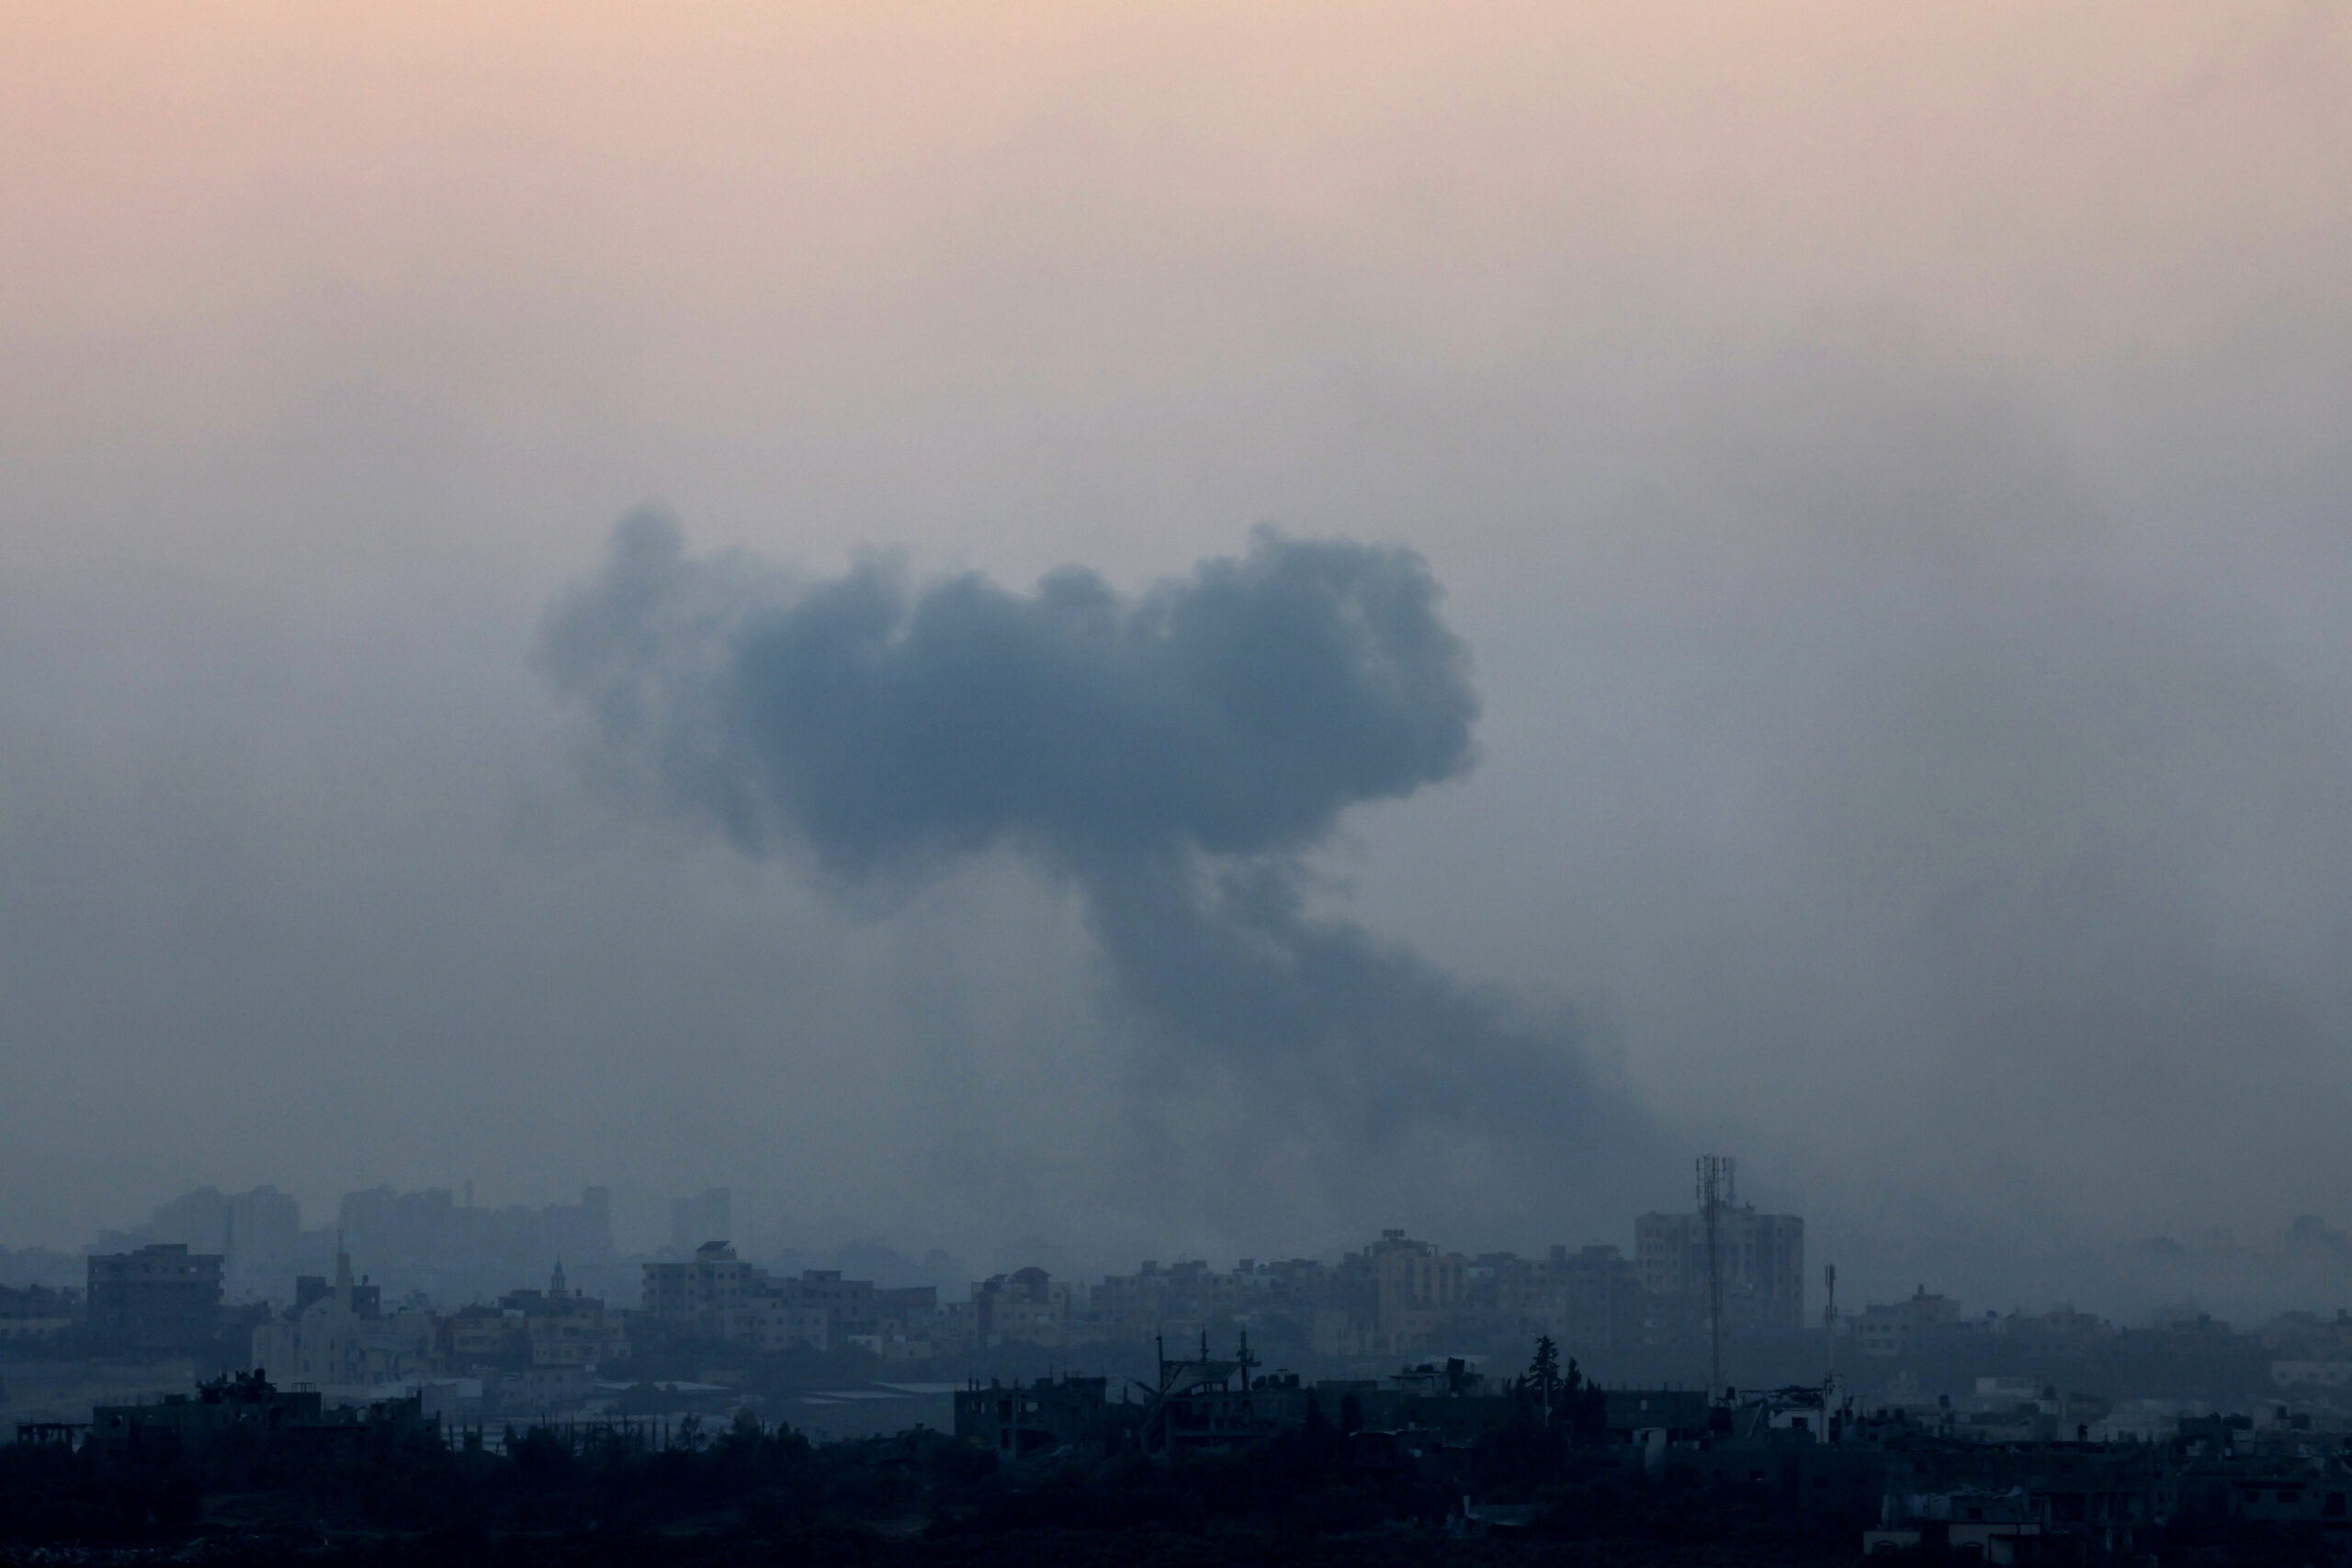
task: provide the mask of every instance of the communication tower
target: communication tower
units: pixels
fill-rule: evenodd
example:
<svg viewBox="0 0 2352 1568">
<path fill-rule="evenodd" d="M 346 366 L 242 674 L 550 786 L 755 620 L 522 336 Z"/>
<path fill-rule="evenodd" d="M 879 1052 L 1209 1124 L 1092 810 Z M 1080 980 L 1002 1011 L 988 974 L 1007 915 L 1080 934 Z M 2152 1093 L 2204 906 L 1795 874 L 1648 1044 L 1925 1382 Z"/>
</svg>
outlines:
<svg viewBox="0 0 2352 1568">
<path fill-rule="evenodd" d="M 1834 1379 L 1838 1321 L 1836 1300 L 1837 1269 L 1834 1263 L 1825 1264 L 1824 1272 L 1826 1300 L 1823 1315 L 1825 1328 L 1828 1375 Z"/>
<path fill-rule="evenodd" d="M 1706 1154 L 1697 1160 L 1697 1196 L 1704 1236 L 1707 1279 L 1707 1303 L 1710 1338 L 1710 1398 L 1722 1396 L 1721 1351 L 1723 1271 L 1722 1211 L 1736 1201 L 1736 1162 L 1730 1157 Z"/>
</svg>

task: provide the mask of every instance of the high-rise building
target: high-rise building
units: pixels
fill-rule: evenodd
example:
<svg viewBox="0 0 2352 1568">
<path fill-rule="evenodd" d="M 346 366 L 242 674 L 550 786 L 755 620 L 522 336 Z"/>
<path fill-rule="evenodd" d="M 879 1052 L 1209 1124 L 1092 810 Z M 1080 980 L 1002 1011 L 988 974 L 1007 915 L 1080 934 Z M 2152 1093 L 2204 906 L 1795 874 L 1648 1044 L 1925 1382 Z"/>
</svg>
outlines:
<svg viewBox="0 0 2352 1568">
<path fill-rule="evenodd" d="M 454 1295 L 543 1270 L 559 1258 L 574 1268 L 609 1266 L 616 1258 L 611 1237 L 609 1189 L 587 1187 L 576 1205 L 479 1207 L 441 1188 L 402 1192 L 385 1186 L 344 1196 L 337 1225 L 354 1257 L 378 1278 Z"/>
<path fill-rule="evenodd" d="M 676 1199 L 672 1201 L 672 1251 L 690 1255 L 708 1242 L 731 1242 L 731 1192 L 725 1187 L 713 1187 L 691 1197 Z"/>
<path fill-rule="evenodd" d="M 1752 1204 L 1725 1205 L 1719 1210 L 1718 1260 L 1723 1284 L 1723 1315 L 1726 1329 L 1798 1329 L 1804 1326 L 1804 1223 L 1801 1215 L 1759 1213 Z M 1640 1215 L 1635 1225 L 1635 1267 L 1645 1294 L 1670 1303 L 1691 1303 L 1702 1314 L 1707 1296 L 1708 1252 L 1704 1214 L 1653 1213 Z"/>
<path fill-rule="evenodd" d="M 1377 1329 L 1396 1348 L 1420 1340 L 1464 1302 L 1468 1262 L 1460 1253 L 1442 1253 L 1436 1246 L 1410 1241 L 1402 1231 L 1387 1231 L 1373 1249 L 1377 1287 Z"/>
</svg>

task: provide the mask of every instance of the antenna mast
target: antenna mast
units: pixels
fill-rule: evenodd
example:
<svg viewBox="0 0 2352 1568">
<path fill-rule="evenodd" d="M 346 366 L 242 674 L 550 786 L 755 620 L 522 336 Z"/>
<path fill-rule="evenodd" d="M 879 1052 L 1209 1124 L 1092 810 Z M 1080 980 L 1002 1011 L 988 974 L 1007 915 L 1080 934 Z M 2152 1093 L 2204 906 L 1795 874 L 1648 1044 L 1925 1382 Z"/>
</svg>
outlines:
<svg viewBox="0 0 2352 1568">
<path fill-rule="evenodd" d="M 1825 1264 L 1824 1272 L 1826 1298 L 1823 1318 L 1826 1332 L 1827 1377 L 1833 1380 L 1835 1375 L 1835 1356 L 1838 1323 L 1835 1291 L 1837 1280 L 1837 1269 L 1834 1263 Z"/>
<path fill-rule="evenodd" d="M 1728 1157 L 1706 1154 L 1697 1160 L 1697 1194 L 1705 1241 L 1707 1300 L 1710 1343 L 1710 1398 L 1719 1398 L 1722 1393 L 1721 1346 L 1723 1284 L 1721 1220 L 1723 1208 L 1735 1201 L 1735 1161 Z"/>
</svg>

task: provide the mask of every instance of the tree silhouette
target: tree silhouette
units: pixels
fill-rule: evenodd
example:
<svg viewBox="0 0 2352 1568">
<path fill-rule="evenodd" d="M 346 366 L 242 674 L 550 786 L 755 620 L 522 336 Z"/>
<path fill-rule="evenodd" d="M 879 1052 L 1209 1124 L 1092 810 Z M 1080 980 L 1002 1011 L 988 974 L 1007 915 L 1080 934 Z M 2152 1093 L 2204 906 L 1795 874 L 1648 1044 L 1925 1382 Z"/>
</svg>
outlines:
<svg viewBox="0 0 2352 1568">
<path fill-rule="evenodd" d="M 1561 1382 L 1558 1348 L 1548 1335 L 1539 1336 L 1527 1376 L 1538 1392 L 1544 1422 L 1549 1426 L 1554 1406 L 1554 1393 Z"/>
</svg>

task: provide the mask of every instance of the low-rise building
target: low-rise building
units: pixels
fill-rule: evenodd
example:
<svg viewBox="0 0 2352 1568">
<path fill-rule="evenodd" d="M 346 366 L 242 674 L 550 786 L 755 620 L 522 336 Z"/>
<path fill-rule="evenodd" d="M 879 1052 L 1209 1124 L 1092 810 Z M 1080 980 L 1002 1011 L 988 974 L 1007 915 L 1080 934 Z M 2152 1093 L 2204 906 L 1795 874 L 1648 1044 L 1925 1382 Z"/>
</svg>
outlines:
<svg viewBox="0 0 2352 1568">
<path fill-rule="evenodd" d="M 729 1310 L 721 1325 L 721 1337 L 730 1342 L 747 1345 L 764 1352 L 774 1353 L 801 1348 L 824 1351 L 833 1348 L 831 1314 L 825 1305 L 799 1301 L 785 1294 L 766 1294 L 751 1299 Z"/>
<path fill-rule="evenodd" d="M 2270 1362 L 2270 1376 L 2274 1386 L 2311 1390 L 2324 1389 L 2342 1389 L 2352 1385 L 2352 1360 L 2279 1359 Z"/>
<path fill-rule="evenodd" d="M 765 1270 L 738 1258 L 734 1248 L 725 1242 L 712 1241 L 702 1244 L 689 1261 L 650 1261 L 644 1265 L 643 1309 L 650 1317 L 715 1337 L 722 1337 L 729 1314 L 773 1292 L 773 1283 Z"/>
<path fill-rule="evenodd" d="M 2040 1314 L 2013 1314 L 1996 1322 L 1996 1332 L 2011 1345 L 2039 1351 L 2082 1353 L 2114 1338 L 2117 1331 L 2107 1319 L 2065 1305 Z"/>
<path fill-rule="evenodd" d="M 1957 1301 L 1927 1292 L 1922 1284 L 1911 1298 L 1900 1303 L 1869 1304 L 1852 1321 L 1853 1348 L 1858 1355 L 1875 1358 L 1892 1358 L 1916 1354 L 1951 1344 L 1965 1330 Z"/>
<path fill-rule="evenodd" d="M 472 1303 L 441 1318 L 436 1328 L 441 1355 L 445 1364 L 457 1367 L 527 1364 L 530 1353 L 528 1329 L 520 1312 L 493 1304 Z"/>
<path fill-rule="evenodd" d="M 977 1340 L 983 1348 L 1015 1342 L 1048 1347 L 1067 1345 L 1071 1312 L 1071 1289 L 1067 1283 L 1054 1280 L 1045 1269 L 1030 1266 L 1006 1275 L 995 1276 L 973 1287 Z"/>
<path fill-rule="evenodd" d="M 361 1298 L 346 1254 L 338 1254 L 335 1281 L 329 1292 L 254 1329 L 251 1355 L 255 1375 L 270 1375 L 280 1387 L 297 1390 L 349 1391 L 420 1376 L 434 1368 L 440 1338 L 432 1312 L 415 1305 L 385 1315 L 376 1297 Z"/>
<path fill-rule="evenodd" d="M 200 1384 L 196 1395 L 174 1394 L 152 1404 L 95 1406 L 86 1441 L 91 1448 L 111 1452 L 167 1458 L 231 1439 L 343 1443 L 353 1441 L 416 1439 L 434 1429 L 416 1394 L 368 1400 L 330 1410 L 317 1391 L 281 1390 L 257 1371 Z"/>
<path fill-rule="evenodd" d="M 959 1351 L 978 1346 L 977 1306 L 971 1300 L 939 1302 L 934 1308 L 931 1332 L 932 1342 L 942 1351 Z"/>
<path fill-rule="evenodd" d="M 629 1348 L 622 1315 L 607 1310 L 603 1301 L 569 1288 L 560 1260 L 554 1267 L 548 1290 L 514 1292 L 501 1301 L 503 1311 L 520 1313 L 530 1365 L 536 1368 L 594 1368 L 627 1359 Z"/>
<path fill-rule="evenodd" d="M 1096 1446 L 1103 1441 L 1106 1413 L 1104 1378 L 1067 1378 L 1006 1385 L 993 1382 L 985 1387 L 976 1382 L 954 1394 L 954 1433 L 958 1439 L 1009 1459 L 1026 1459 L 1060 1450 Z"/>
<path fill-rule="evenodd" d="M 854 1340 L 929 1341 L 945 1326 L 950 1330 L 949 1343 L 962 1343 L 951 1325 L 942 1325 L 935 1287 L 879 1288 L 870 1280 L 850 1279 L 838 1269 L 806 1269 L 793 1279 L 780 1279 L 736 1256 L 730 1246 L 714 1241 L 700 1247 L 691 1261 L 657 1261 L 645 1264 L 645 1313 L 656 1321 L 694 1333 L 775 1353 L 801 1348 L 825 1351 Z"/>
<path fill-rule="evenodd" d="M 233 1432 L 267 1433 L 322 1421 L 322 1397 L 316 1391 L 288 1391 L 276 1387 L 258 1371 L 201 1384 L 194 1399 L 179 1393 L 152 1404 L 97 1405 L 94 1409 L 87 1444 L 101 1450 L 162 1457 L 204 1446 Z"/>
<path fill-rule="evenodd" d="M 80 1317 L 80 1298 L 73 1291 L 35 1285 L 21 1289 L 0 1286 L 0 1339 L 40 1339 L 59 1336 L 73 1328 Z"/>
</svg>

